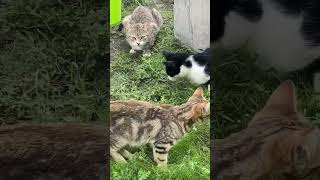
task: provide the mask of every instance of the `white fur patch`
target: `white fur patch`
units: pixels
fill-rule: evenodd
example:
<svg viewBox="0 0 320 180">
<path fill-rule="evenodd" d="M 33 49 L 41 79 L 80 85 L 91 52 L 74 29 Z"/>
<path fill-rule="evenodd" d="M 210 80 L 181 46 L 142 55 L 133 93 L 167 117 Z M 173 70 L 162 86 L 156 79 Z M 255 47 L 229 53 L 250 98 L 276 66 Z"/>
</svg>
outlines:
<svg viewBox="0 0 320 180">
<path fill-rule="evenodd" d="M 180 73 L 172 78 L 173 79 L 175 79 L 179 77 L 184 78 L 182 77 L 188 78 L 191 82 L 196 84 L 198 85 L 203 84 L 210 80 L 210 76 L 209 75 L 205 73 L 205 66 L 201 66 L 194 60 L 193 55 L 192 55 L 187 58 L 191 63 L 193 67 L 189 68 L 183 65 L 180 68 Z"/>
</svg>

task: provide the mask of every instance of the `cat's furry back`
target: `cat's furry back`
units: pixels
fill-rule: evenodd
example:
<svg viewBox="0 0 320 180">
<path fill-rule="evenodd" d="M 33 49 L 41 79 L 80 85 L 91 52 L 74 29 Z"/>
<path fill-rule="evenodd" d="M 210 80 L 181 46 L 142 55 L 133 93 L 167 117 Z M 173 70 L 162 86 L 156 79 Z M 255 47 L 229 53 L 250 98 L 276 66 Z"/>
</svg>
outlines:
<svg viewBox="0 0 320 180">
<path fill-rule="evenodd" d="M 145 53 L 149 53 L 150 49 L 153 45 L 155 41 L 157 35 L 161 28 L 163 24 L 163 19 L 160 13 L 156 9 L 142 6 L 138 6 L 133 12 L 132 14 L 125 17 L 122 22 L 121 25 L 126 36 L 127 41 L 131 47 L 130 53 L 134 53 L 137 51 L 148 51 Z M 149 55 L 151 54 L 146 54 Z"/>
<path fill-rule="evenodd" d="M 174 81 L 178 78 L 182 78 L 184 77 L 188 79 L 193 83 L 199 85 L 207 83 L 209 83 L 210 79 L 210 49 L 207 49 L 203 52 L 195 54 L 185 53 L 179 53 L 165 52 L 163 53 L 166 60 L 164 63 L 166 72 L 170 80 Z"/>
<path fill-rule="evenodd" d="M 111 115 L 110 138 L 110 154 L 113 159 L 117 161 L 122 161 L 124 162 L 132 156 L 125 148 L 127 146 L 139 146 L 149 144 L 153 147 L 153 153 L 154 161 L 159 165 L 166 165 L 168 153 L 171 148 L 184 134 L 188 132 L 194 123 L 198 121 L 198 119 L 208 116 L 210 111 L 210 103 L 204 99 L 202 89 L 198 88 L 186 103 L 179 106 L 167 105 L 156 105 L 151 103 L 139 101 L 111 101 Z"/>
<path fill-rule="evenodd" d="M 250 48 L 259 55 L 257 63 L 262 69 L 273 68 L 282 72 L 290 72 L 303 69 L 312 63 L 316 58 L 320 57 L 320 1 L 316 0 L 308 0 L 310 1 L 300 0 L 289 1 L 281 0 L 252 0 L 248 1 L 242 0 L 216 0 L 213 12 L 213 39 L 215 47 L 221 47 L 227 49 L 236 49 L 248 43 Z"/>
</svg>

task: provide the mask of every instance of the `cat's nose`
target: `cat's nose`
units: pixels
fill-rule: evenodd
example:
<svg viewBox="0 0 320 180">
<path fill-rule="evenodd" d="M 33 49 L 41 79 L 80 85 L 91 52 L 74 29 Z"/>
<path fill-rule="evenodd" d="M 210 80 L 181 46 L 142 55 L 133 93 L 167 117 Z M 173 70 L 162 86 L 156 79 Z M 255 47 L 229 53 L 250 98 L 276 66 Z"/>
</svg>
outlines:
<svg viewBox="0 0 320 180">
<path fill-rule="evenodd" d="M 140 42 L 137 42 L 137 45 L 140 45 Z"/>
</svg>

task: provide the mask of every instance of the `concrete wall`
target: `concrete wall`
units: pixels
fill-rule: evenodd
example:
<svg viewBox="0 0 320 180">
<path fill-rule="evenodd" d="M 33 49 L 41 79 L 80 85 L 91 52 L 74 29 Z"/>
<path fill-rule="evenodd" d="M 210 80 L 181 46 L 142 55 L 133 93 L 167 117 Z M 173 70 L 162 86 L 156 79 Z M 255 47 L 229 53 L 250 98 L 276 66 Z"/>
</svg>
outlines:
<svg viewBox="0 0 320 180">
<path fill-rule="evenodd" d="M 174 0 L 174 30 L 176 38 L 180 40 L 184 44 L 196 50 L 201 49 L 207 49 L 210 45 L 210 0 Z"/>
</svg>

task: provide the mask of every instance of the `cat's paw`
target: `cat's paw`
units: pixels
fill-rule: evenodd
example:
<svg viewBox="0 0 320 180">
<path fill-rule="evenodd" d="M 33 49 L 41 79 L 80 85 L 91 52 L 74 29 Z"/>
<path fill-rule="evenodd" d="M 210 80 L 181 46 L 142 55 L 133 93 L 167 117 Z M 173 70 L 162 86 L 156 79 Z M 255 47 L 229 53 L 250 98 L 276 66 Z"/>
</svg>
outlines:
<svg viewBox="0 0 320 180">
<path fill-rule="evenodd" d="M 143 57 L 150 57 L 151 56 L 151 52 L 144 52 L 143 55 Z"/>
<path fill-rule="evenodd" d="M 161 163 L 157 164 L 157 167 L 167 167 L 167 164 L 165 163 Z"/>
<path fill-rule="evenodd" d="M 123 150 L 120 152 L 123 157 L 128 160 L 132 159 L 133 158 L 133 154 L 132 154 L 126 150 Z"/>
<path fill-rule="evenodd" d="M 130 52 L 130 54 L 133 54 L 137 52 L 133 49 L 131 49 Z"/>
</svg>

